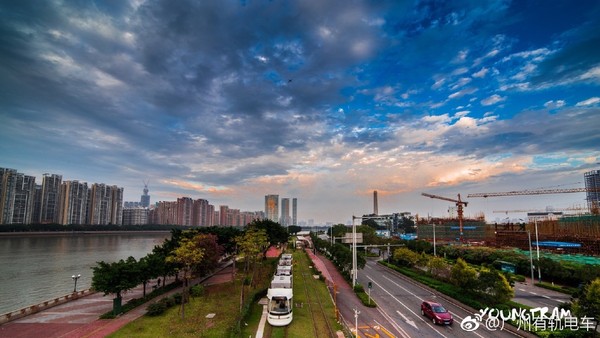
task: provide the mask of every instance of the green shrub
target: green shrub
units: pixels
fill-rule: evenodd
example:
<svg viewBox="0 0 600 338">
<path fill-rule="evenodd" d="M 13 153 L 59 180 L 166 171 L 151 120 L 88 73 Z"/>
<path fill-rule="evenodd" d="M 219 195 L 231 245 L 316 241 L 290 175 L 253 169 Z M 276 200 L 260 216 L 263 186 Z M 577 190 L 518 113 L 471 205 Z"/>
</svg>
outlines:
<svg viewBox="0 0 600 338">
<path fill-rule="evenodd" d="M 147 310 L 146 315 L 151 316 L 156 316 L 160 315 L 166 311 L 167 309 L 165 302 L 160 301 L 150 304 L 147 308 Z"/>
<path fill-rule="evenodd" d="M 203 286 L 199 284 L 192 286 L 190 290 L 190 296 L 195 297 L 199 297 L 203 295 L 205 290 Z"/>
<path fill-rule="evenodd" d="M 179 304 L 178 305 L 182 303 L 182 294 L 180 293 L 175 293 L 172 297 L 174 300 L 175 304 Z"/>
<path fill-rule="evenodd" d="M 177 304 L 177 303 L 174 297 L 164 297 L 166 298 L 162 298 L 159 302 L 163 303 L 167 308 L 169 308 Z"/>
</svg>

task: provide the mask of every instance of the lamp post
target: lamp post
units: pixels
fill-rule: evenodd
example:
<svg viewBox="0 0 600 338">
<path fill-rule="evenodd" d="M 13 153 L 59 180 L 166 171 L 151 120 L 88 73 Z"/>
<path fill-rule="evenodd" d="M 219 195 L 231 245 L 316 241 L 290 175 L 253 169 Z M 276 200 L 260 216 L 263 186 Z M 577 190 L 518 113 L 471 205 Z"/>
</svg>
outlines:
<svg viewBox="0 0 600 338">
<path fill-rule="evenodd" d="M 529 242 L 530 263 L 531 275 L 531 280 L 532 286 L 534 283 L 534 273 L 533 260 L 533 256 L 531 238 L 531 232 L 527 230 Z"/>
<path fill-rule="evenodd" d="M 538 217 L 534 218 L 535 230 L 536 241 L 537 261 L 538 277 L 540 284 L 541 282 L 541 276 L 540 259 L 539 244 L 538 231 L 537 222 L 537 218 Z"/>
<path fill-rule="evenodd" d="M 74 288 L 73 292 L 75 293 L 76 292 L 77 280 L 82 276 L 79 274 L 77 275 L 72 275 L 72 279 L 74 280 Z"/>
</svg>

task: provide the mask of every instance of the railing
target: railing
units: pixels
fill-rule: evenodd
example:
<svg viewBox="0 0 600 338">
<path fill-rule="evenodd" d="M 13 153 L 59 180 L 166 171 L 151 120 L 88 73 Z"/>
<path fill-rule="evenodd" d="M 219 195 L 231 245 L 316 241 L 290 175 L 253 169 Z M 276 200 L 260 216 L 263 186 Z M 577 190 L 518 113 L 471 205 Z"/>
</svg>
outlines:
<svg viewBox="0 0 600 338">
<path fill-rule="evenodd" d="M 74 292 L 70 294 L 49 300 L 47 300 L 41 303 L 25 307 L 8 313 L 0 314 L 0 325 L 11 321 L 16 320 L 52 307 L 69 302 L 69 301 L 77 299 L 96 293 L 90 289 L 80 291 Z"/>
</svg>

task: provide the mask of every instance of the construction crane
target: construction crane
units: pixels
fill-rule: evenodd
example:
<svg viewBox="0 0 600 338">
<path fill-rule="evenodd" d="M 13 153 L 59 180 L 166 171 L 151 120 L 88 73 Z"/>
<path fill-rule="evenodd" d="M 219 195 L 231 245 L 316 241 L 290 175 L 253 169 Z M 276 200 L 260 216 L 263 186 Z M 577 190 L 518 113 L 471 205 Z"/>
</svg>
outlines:
<svg viewBox="0 0 600 338">
<path fill-rule="evenodd" d="M 492 197 L 510 196 L 523 195 L 535 195 L 548 194 L 571 193 L 594 191 L 589 189 L 583 188 L 572 188 L 570 189 L 553 189 L 531 190 L 514 191 L 504 192 L 480 193 L 476 193 L 468 194 L 467 198 L 480 197 L 485 197 L 483 198 Z"/>
<path fill-rule="evenodd" d="M 460 194 L 458 194 L 458 198 L 457 200 L 449 198 L 436 195 L 434 195 L 426 193 L 422 193 L 422 196 L 448 201 L 453 202 L 455 203 L 457 207 L 457 211 L 459 222 L 459 228 L 460 236 L 459 238 L 460 242 L 463 242 L 463 207 L 467 206 L 468 202 L 464 201 L 461 200 L 461 198 Z"/>
</svg>

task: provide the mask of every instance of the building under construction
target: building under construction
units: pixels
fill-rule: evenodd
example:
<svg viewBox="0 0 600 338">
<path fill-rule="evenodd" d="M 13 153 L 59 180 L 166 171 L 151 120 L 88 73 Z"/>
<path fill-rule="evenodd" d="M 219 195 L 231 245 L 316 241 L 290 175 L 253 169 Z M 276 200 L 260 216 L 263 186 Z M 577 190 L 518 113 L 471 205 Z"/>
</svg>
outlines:
<svg viewBox="0 0 600 338">
<path fill-rule="evenodd" d="M 531 220 L 526 224 L 513 224 L 495 225 L 494 237 L 485 241 L 490 245 L 498 247 L 515 247 L 525 250 L 529 250 L 531 235 L 531 242 L 533 246 L 539 245 L 541 250 L 557 253 L 574 253 L 588 255 L 600 256 L 600 215 L 586 215 L 564 216 L 558 219 L 538 220 Z"/>
<path fill-rule="evenodd" d="M 433 242 L 435 237 L 436 243 L 440 243 L 461 242 L 460 225 L 459 220 L 455 218 L 432 218 L 428 219 L 418 219 L 416 223 L 417 225 L 417 238 Z M 493 238 L 494 234 L 494 226 L 486 224 L 484 217 L 478 218 L 464 218 L 462 228 L 463 232 L 462 237 L 462 242 L 473 244 L 483 244 Z"/>
</svg>

